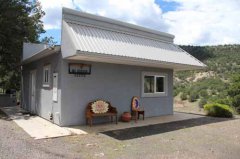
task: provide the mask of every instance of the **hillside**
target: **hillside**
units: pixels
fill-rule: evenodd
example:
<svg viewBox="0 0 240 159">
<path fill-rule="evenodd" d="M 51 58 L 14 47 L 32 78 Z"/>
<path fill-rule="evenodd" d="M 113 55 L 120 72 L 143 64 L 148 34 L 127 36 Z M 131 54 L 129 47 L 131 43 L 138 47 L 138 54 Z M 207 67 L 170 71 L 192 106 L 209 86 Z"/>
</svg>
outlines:
<svg viewBox="0 0 240 159">
<path fill-rule="evenodd" d="M 190 102 L 197 102 L 200 107 L 207 102 L 218 102 L 230 105 L 234 105 L 236 108 L 240 108 L 240 103 L 239 105 L 240 98 L 235 100 L 235 105 L 233 100 L 234 96 L 229 95 L 230 89 L 233 83 L 233 77 L 240 74 L 240 45 L 221 45 L 217 46 L 180 46 L 185 50 L 198 59 L 203 62 L 208 66 L 205 70 L 186 71 L 176 72 L 174 75 L 174 95 L 179 97 L 183 100 L 187 100 Z"/>
</svg>

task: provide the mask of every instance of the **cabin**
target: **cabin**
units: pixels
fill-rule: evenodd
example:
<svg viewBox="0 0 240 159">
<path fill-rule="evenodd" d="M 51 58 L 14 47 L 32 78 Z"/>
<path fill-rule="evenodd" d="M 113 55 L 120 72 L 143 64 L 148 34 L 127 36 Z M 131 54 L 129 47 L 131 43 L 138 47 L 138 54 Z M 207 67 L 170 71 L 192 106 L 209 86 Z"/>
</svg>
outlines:
<svg viewBox="0 0 240 159">
<path fill-rule="evenodd" d="M 152 117 L 173 114 L 173 71 L 201 69 L 205 67 L 204 64 L 173 43 L 174 39 L 173 35 L 108 18 L 66 8 L 62 8 L 61 44 L 56 46 L 50 46 L 43 44 L 24 43 L 23 48 L 22 71 L 22 107 L 27 110 L 44 118 L 58 125 L 63 126 L 78 125 L 85 124 L 85 111 L 88 103 L 98 99 L 109 101 L 117 110 L 119 115 L 131 109 L 131 100 L 133 96 L 138 96 L 145 111 L 145 117 Z"/>
</svg>

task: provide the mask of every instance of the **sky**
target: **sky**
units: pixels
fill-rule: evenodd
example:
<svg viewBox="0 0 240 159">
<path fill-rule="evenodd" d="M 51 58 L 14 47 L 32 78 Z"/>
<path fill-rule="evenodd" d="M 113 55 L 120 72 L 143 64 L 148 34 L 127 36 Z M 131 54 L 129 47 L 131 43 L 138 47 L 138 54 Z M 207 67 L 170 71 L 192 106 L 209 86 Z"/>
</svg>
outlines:
<svg viewBox="0 0 240 159">
<path fill-rule="evenodd" d="M 61 15 L 62 7 L 65 7 L 114 19 L 134 24 L 175 35 L 174 43 L 182 45 L 208 45 L 231 44 L 240 44 L 240 0 L 39 0 L 43 10 L 47 14 L 43 17 L 44 27 L 46 33 L 41 35 L 41 37 L 50 36 L 54 37 L 54 40 L 61 44 Z"/>
</svg>

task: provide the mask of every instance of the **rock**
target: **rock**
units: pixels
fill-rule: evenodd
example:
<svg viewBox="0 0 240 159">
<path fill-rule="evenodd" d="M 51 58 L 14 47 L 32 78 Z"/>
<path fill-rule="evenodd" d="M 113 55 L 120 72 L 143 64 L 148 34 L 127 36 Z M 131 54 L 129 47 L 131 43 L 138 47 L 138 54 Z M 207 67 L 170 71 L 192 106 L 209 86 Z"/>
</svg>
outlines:
<svg viewBox="0 0 240 159">
<path fill-rule="evenodd" d="M 87 146 L 85 147 L 90 147 L 97 146 L 97 144 L 95 143 L 90 143 L 85 145 Z"/>
<path fill-rule="evenodd" d="M 102 153 L 97 153 L 93 156 L 99 157 L 103 157 L 104 155 L 104 153 L 100 152 Z"/>
</svg>

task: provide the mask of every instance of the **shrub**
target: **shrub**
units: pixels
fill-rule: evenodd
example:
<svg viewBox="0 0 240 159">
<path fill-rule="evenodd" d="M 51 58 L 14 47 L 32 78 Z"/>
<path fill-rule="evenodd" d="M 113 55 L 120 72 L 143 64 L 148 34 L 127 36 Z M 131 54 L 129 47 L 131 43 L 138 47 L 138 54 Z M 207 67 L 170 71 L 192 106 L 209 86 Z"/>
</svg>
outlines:
<svg viewBox="0 0 240 159">
<path fill-rule="evenodd" d="M 191 102 L 192 102 L 196 101 L 199 97 L 200 96 L 196 93 L 198 92 L 191 92 L 189 96 L 189 97 L 188 101 Z"/>
<path fill-rule="evenodd" d="M 212 90 L 211 93 L 212 95 L 216 95 L 217 93 L 217 91 L 216 90 Z"/>
<path fill-rule="evenodd" d="M 173 94 L 175 98 L 178 94 L 178 93 L 175 89 L 173 93 Z"/>
<path fill-rule="evenodd" d="M 198 106 L 200 107 L 198 108 L 203 108 L 204 105 L 207 104 L 207 100 L 204 98 L 202 98 L 199 102 Z"/>
<path fill-rule="evenodd" d="M 211 103 L 213 104 L 208 104 L 204 105 L 204 110 L 206 111 L 207 115 L 215 117 L 221 117 L 232 118 L 233 116 L 233 111 L 231 107 L 227 105 L 216 103 Z"/>
<path fill-rule="evenodd" d="M 214 103 L 217 103 L 227 105 L 231 105 L 232 107 L 232 101 L 230 99 L 226 98 L 216 97 L 219 98 L 215 100 Z"/>
<path fill-rule="evenodd" d="M 180 97 L 182 101 L 183 100 L 186 100 L 187 98 L 187 94 L 184 92 L 183 92 Z"/>
<path fill-rule="evenodd" d="M 201 97 L 206 98 L 208 97 L 208 94 L 206 90 L 201 90 L 199 93 Z"/>
<path fill-rule="evenodd" d="M 239 94 L 235 96 L 234 95 L 232 102 L 233 106 L 236 107 L 240 107 L 240 94 Z"/>
</svg>

